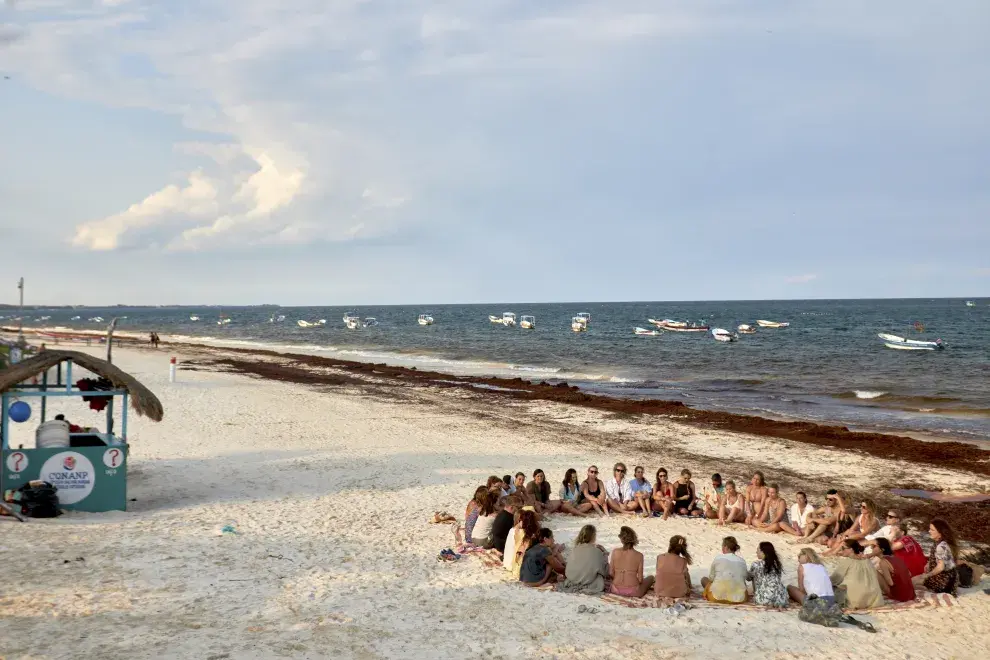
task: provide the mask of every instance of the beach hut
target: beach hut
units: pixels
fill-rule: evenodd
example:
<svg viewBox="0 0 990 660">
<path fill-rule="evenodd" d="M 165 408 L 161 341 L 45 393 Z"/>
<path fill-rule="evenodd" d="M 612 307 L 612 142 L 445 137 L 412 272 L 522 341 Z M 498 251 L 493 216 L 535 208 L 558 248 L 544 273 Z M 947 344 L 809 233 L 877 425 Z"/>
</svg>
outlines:
<svg viewBox="0 0 990 660">
<path fill-rule="evenodd" d="M 57 486 L 60 508 L 96 512 L 126 509 L 127 496 L 126 487 L 129 446 L 127 434 L 128 404 L 134 413 L 157 422 L 163 418 L 163 408 L 157 397 L 137 380 L 109 362 L 77 351 L 47 350 L 0 371 L 0 492 L 17 489 L 36 478 Z M 87 401 L 92 409 L 106 412 L 105 430 L 76 428 L 61 420 L 47 420 L 47 400 L 54 397 L 80 397 Z M 11 423 L 26 422 L 33 414 L 31 402 L 38 402 L 40 419 L 34 448 L 10 447 Z M 114 426 L 114 402 L 121 397 L 119 434 Z M 79 370 L 89 372 L 80 378 Z"/>
</svg>

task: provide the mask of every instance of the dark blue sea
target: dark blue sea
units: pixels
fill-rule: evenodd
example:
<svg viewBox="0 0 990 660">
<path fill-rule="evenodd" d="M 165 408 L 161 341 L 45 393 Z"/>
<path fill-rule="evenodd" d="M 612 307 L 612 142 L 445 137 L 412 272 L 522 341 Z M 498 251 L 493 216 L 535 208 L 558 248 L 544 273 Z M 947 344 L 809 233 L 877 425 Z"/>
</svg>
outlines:
<svg viewBox="0 0 990 660">
<path fill-rule="evenodd" d="M 425 368 L 457 374 L 500 375 L 555 382 L 560 380 L 612 396 L 681 400 L 693 406 L 780 418 L 842 423 L 853 428 L 906 432 L 951 438 L 990 440 L 990 301 L 980 298 L 972 308 L 959 299 L 773 301 L 442 305 L 362 307 L 267 307 L 97 308 L 32 311 L 27 327 L 100 328 L 106 324 L 87 320 L 93 317 L 121 317 L 120 330 L 157 332 L 188 341 L 280 349 Z M 716 343 L 709 333 L 666 333 L 657 337 L 634 336 L 633 327 L 648 327 L 647 318 L 696 321 L 733 330 L 740 324 L 765 319 L 791 323 L 787 329 L 762 329 L 731 344 Z M 947 347 L 940 351 L 902 351 L 886 348 L 876 333 L 888 332 L 915 339 L 942 339 Z M 532 331 L 493 325 L 487 317 L 507 311 L 536 316 L 537 328 Z M 348 312 L 379 320 L 376 327 L 347 330 L 341 319 Z M 571 332 L 570 319 L 580 311 L 593 316 L 587 333 Z M 299 320 L 327 319 L 327 325 L 301 329 Z M 432 326 L 417 325 L 418 314 L 429 312 L 436 320 Z M 232 320 L 225 326 L 216 323 L 222 313 Z M 271 322 L 272 315 L 285 315 L 284 322 Z"/>
</svg>

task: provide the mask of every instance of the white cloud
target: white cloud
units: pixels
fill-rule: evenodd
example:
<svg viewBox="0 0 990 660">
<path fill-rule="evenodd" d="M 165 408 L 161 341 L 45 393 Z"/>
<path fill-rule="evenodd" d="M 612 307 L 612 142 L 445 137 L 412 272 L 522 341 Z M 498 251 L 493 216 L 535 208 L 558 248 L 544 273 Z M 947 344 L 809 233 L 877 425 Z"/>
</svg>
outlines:
<svg viewBox="0 0 990 660">
<path fill-rule="evenodd" d="M 785 278 L 785 282 L 789 284 L 805 284 L 813 281 L 819 278 L 817 274 L 805 274 L 803 275 L 790 276 Z"/>
<path fill-rule="evenodd" d="M 188 184 L 184 187 L 170 184 L 120 213 L 98 220 L 78 225 L 72 243 L 77 246 L 96 251 L 112 250 L 122 246 L 122 240 L 128 232 L 153 226 L 168 221 L 177 215 L 193 218 L 202 218 L 217 213 L 217 187 L 200 172 L 189 173 Z"/>
</svg>

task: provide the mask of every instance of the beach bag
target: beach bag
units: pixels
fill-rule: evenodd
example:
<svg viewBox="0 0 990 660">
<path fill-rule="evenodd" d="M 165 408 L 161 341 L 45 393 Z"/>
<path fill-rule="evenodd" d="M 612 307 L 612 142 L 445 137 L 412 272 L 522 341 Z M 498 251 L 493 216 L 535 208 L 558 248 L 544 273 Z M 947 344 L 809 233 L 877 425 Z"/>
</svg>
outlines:
<svg viewBox="0 0 990 660">
<path fill-rule="evenodd" d="M 798 615 L 799 620 L 809 623 L 831 627 L 838 627 L 843 622 L 844 616 L 839 606 L 833 603 L 831 604 L 824 600 L 810 595 L 803 604 L 801 610 Z"/>
<path fill-rule="evenodd" d="M 35 518 L 51 518 L 59 516 L 61 512 L 56 487 L 50 483 L 42 481 L 32 481 L 18 489 L 14 493 L 13 501 L 20 505 L 22 515 Z"/>
<path fill-rule="evenodd" d="M 968 588 L 973 586 L 973 581 L 974 575 L 973 570 L 969 565 L 963 564 L 957 565 L 958 586 L 964 588 Z"/>
</svg>

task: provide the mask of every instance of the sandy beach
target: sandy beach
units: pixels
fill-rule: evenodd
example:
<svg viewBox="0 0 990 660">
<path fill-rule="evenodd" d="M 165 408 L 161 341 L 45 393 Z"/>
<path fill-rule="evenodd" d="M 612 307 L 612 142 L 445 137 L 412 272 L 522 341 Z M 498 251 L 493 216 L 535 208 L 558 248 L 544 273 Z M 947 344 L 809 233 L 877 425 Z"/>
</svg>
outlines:
<svg viewBox="0 0 990 660">
<path fill-rule="evenodd" d="M 990 598 L 977 589 L 963 591 L 956 606 L 866 615 L 880 632 L 872 635 L 854 628 L 828 629 L 799 622 L 796 613 L 697 608 L 673 618 L 656 609 L 627 609 L 582 596 L 527 590 L 470 556 L 453 563 L 437 563 L 437 551 L 454 544 L 450 526 L 427 524 L 436 509 L 461 517 L 472 492 L 488 475 L 545 469 L 555 491 L 566 468 L 615 463 L 693 470 L 698 485 L 714 470 L 738 482 L 761 468 L 790 503 L 797 488 L 808 490 L 816 505 L 827 486 L 868 490 L 877 485 L 914 484 L 956 493 L 987 492 L 985 471 L 894 459 L 788 439 L 779 439 L 549 401 L 492 397 L 469 389 L 415 384 L 385 387 L 373 375 L 298 366 L 313 377 L 292 383 L 265 378 L 265 367 L 254 367 L 254 377 L 231 365 L 244 354 L 188 347 L 171 350 L 114 349 L 114 362 L 149 386 L 165 405 L 162 424 L 132 417 L 129 511 L 103 514 L 70 513 L 52 521 L 0 522 L 0 553 L 7 567 L 0 592 L 0 658 L 189 658 L 568 657 L 710 657 L 731 650 L 752 657 L 976 658 L 990 655 Z M 685 534 L 695 560 L 691 572 L 695 584 L 704 576 L 726 532 L 736 536 L 748 563 L 765 534 L 690 520 L 613 518 L 593 521 L 605 547 L 615 547 L 620 524 L 636 528 L 648 571 L 672 534 Z M 560 542 L 571 542 L 584 520 L 557 515 L 548 522 Z M 772 537 L 784 562 L 785 582 L 795 582 L 797 547 Z M 58 410 L 75 421 L 97 423 L 97 416 L 75 401 Z M 177 383 L 168 383 L 168 356 L 175 354 L 183 365 Z M 280 364 L 279 357 L 261 356 L 256 364 Z M 577 611 L 582 604 L 601 609 L 592 615 Z M 220 534 L 223 525 L 233 525 L 237 534 Z"/>
</svg>

